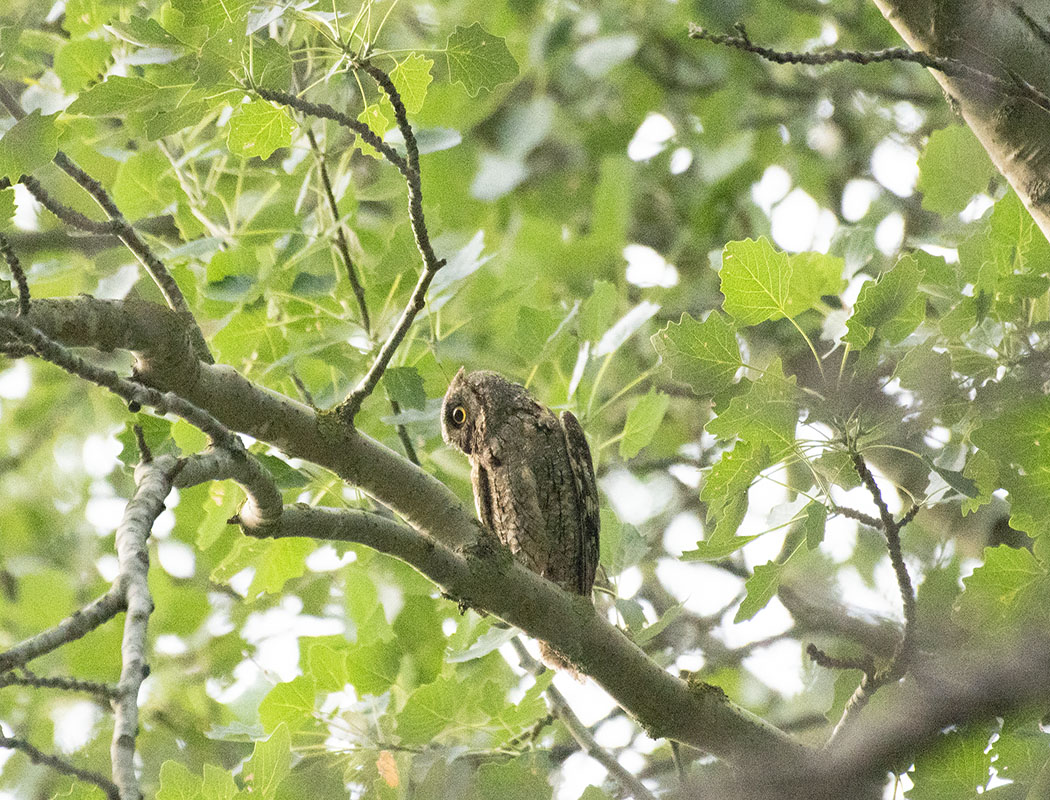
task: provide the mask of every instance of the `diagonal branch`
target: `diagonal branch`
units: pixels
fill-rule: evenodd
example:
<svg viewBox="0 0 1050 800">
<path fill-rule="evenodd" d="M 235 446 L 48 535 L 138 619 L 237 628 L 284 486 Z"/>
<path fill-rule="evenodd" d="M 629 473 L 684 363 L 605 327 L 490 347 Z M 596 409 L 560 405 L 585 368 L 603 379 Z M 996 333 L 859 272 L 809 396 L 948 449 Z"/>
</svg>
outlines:
<svg viewBox="0 0 1050 800">
<path fill-rule="evenodd" d="M 24 740 L 0 734 L 0 748 L 14 749 L 24 753 L 32 763 L 45 765 L 60 773 L 72 776 L 82 781 L 96 785 L 103 791 L 110 800 L 123 800 L 116 785 L 100 774 L 74 766 L 62 758 L 45 753 L 28 742 Z"/>
<path fill-rule="evenodd" d="M 557 687 L 550 683 L 545 693 L 550 703 L 553 715 L 562 721 L 566 728 L 585 753 L 602 765 L 627 794 L 637 800 L 655 800 L 655 796 L 645 786 L 640 779 L 621 765 L 614 755 L 608 752 L 598 744 L 590 730 L 582 722 L 572 709 L 565 697 Z M 517 635 L 511 642 L 524 669 L 537 677 L 545 672 L 547 668 L 528 653 L 520 639 Z"/>
<path fill-rule="evenodd" d="M 86 361 L 59 344 L 21 317 L 12 317 L 0 314 L 0 330 L 14 335 L 22 343 L 30 346 L 37 355 L 75 375 L 109 389 L 129 403 L 150 406 L 162 413 L 171 412 L 183 417 L 206 433 L 218 444 L 239 449 L 243 447 L 227 428 L 217 421 L 212 415 L 173 393 L 165 393 L 140 383 L 122 378 L 115 373 Z"/>
<path fill-rule="evenodd" d="M 54 158 L 54 163 L 68 175 L 90 195 L 106 213 L 111 222 L 104 232 L 116 234 L 137 258 L 156 283 L 169 307 L 192 321 L 190 329 L 194 349 L 200 359 L 208 363 L 214 362 L 200 329 L 178 285 L 163 263 L 127 221 L 110 196 L 99 182 L 85 172 L 63 152 L 59 151 Z M 26 115 L 19 103 L 4 86 L 0 84 L 0 102 L 17 121 Z"/>
<path fill-rule="evenodd" d="M 705 750 L 735 763 L 766 771 L 807 758 L 811 751 L 784 733 L 731 702 L 722 691 L 698 682 L 688 683 L 664 670 L 596 611 L 588 598 L 570 595 L 510 557 L 509 553 L 486 537 L 461 554 L 388 517 L 362 510 L 339 510 L 287 505 L 278 523 L 257 531 L 245 526 L 245 533 L 270 538 L 297 536 L 362 544 L 403 560 L 439 585 L 444 593 L 466 605 L 480 608 L 555 646 L 610 693 L 628 711 L 638 719 L 651 736 L 674 739 Z M 463 524 L 478 525 L 468 517 Z"/>
<path fill-rule="evenodd" d="M 911 62 L 956 78 L 963 79 L 992 90 L 1001 95 L 1025 100 L 1046 111 L 1050 111 L 1050 97 L 1028 82 L 1015 75 L 1008 79 L 977 69 L 959 60 L 904 48 L 890 48 L 874 51 L 833 50 L 822 52 L 804 53 L 778 50 L 753 44 L 740 25 L 736 26 L 740 35 L 717 34 L 695 24 L 690 24 L 688 37 L 745 51 L 777 64 L 825 65 L 846 62 L 862 65 L 887 62 Z"/>
<path fill-rule="evenodd" d="M 912 508 L 899 522 L 894 519 L 871 472 L 862 456 L 854 450 L 850 454 L 854 468 L 878 508 L 880 525 L 887 542 L 887 548 L 901 595 L 905 623 L 900 637 L 888 664 L 883 669 L 876 671 L 866 661 L 864 666 L 831 664 L 827 656 L 811 645 L 816 654 L 810 651 L 810 656 L 818 663 L 822 663 L 821 656 L 834 668 L 848 668 L 852 666 L 862 669 L 865 673 L 859 685 L 847 702 L 841 718 L 832 732 L 826 746 L 830 747 L 842 734 L 852 720 L 868 703 L 872 695 L 884 685 L 900 680 L 908 670 L 913 657 L 916 616 L 916 601 L 915 592 L 903 556 L 900 538 L 900 530 L 914 518 L 917 506 Z"/>
<path fill-rule="evenodd" d="M 406 169 L 402 170 L 408 189 L 409 219 L 416 245 L 422 257 L 423 269 L 405 309 L 366 374 L 337 409 L 337 413 L 346 424 L 351 426 L 364 400 L 371 394 L 396 351 L 407 334 L 416 316 L 424 307 L 426 294 L 435 275 L 445 263 L 445 259 L 439 259 L 433 249 L 424 217 L 422 188 L 418 149 L 413 130 L 407 119 L 407 112 L 399 93 L 388 74 L 367 60 L 352 60 L 353 65 L 369 74 L 386 94 L 394 110 L 397 125 L 405 142 L 407 157 Z"/>
<path fill-rule="evenodd" d="M 325 104 L 312 103 L 294 95 L 261 87 L 250 88 L 265 100 L 294 108 L 308 115 L 332 120 L 353 131 L 398 169 L 404 177 L 408 188 L 409 220 L 415 241 L 423 260 L 423 269 L 405 308 L 366 374 L 337 408 L 338 417 L 350 427 L 362 403 L 374 390 L 394 354 L 406 336 L 417 314 L 425 305 L 426 293 L 436 273 L 445 263 L 444 259 L 439 259 L 433 249 L 424 217 L 422 187 L 415 138 L 399 94 L 386 73 L 367 62 L 354 62 L 355 66 L 368 72 L 386 92 L 394 108 L 398 127 L 406 143 L 407 160 L 375 134 L 367 125 Z"/>
<path fill-rule="evenodd" d="M 483 609 L 556 646 L 647 727 L 651 735 L 676 739 L 713 753 L 736 765 L 772 770 L 812 752 L 781 731 L 732 703 L 720 690 L 697 682 L 691 685 L 666 671 L 596 612 L 588 597 L 571 596 L 513 560 L 503 549 L 493 550 L 471 510 L 437 479 L 375 440 L 295 401 L 255 385 L 229 367 L 185 363 L 188 344 L 157 305 L 81 297 L 67 301 L 36 300 L 28 319 L 68 345 L 91 346 L 104 339 L 108 346 L 136 350 L 141 376 L 153 385 L 177 393 L 213 414 L 226 426 L 273 444 L 287 454 L 327 467 L 395 511 L 410 527 L 383 516 L 359 510 L 342 512 L 288 505 L 275 524 L 259 526 L 261 536 L 303 536 L 361 543 L 409 563 L 453 596 Z M 14 300 L 0 305 L 0 309 L 13 308 Z"/>
<path fill-rule="evenodd" d="M 125 600 L 122 593 L 114 586 L 105 594 L 80 609 L 53 627 L 23 641 L 0 654 L 0 672 L 5 672 L 22 666 L 32 660 L 86 635 L 125 609 Z"/>
<path fill-rule="evenodd" d="M 320 149 L 312 130 L 307 126 L 306 131 L 308 140 L 316 160 L 324 195 L 333 219 L 336 246 L 341 258 L 357 302 L 363 327 L 367 335 L 371 337 L 371 323 L 365 297 L 364 289 L 351 255 L 332 186 L 325 161 L 324 154 Z"/>
<path fill-rule="evenodd" d="M 6 236 L 0 233 L 0 251 L 10 270 L 18 291 L 18 315 L 23 316 L 29 313 L 30 293 L 27 278 L 19 260 Z"/>
</svg>

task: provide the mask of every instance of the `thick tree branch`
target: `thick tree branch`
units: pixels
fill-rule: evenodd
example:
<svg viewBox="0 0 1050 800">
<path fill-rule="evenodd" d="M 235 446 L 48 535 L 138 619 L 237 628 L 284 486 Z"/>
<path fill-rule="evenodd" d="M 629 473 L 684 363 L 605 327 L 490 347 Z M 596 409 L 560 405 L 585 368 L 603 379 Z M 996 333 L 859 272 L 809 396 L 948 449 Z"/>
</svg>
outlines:
<svg viewBox="0 0 1050 800">
<path fill-rule="evenodd" d="M 679 740 L 738 764 L 764 771 L 805 758 L 810 751 L 779 730 L 732 703 L 719 689 L 698 683 L 688 683 L 660 668 L 620 631 L 597 614 L 589 599 L 566 593 L 514 560 L 509 552 L 485 537 L 463 555 L 393 520 L 364 510 L 341 511 L 296 505 L 286 507 L 279 523 L 258 533 L 266 537 L 298 536 L 363 544 L 406 561 L 440 586 L 447 595 L 486 611 L 553 645 L 595 680 L 646 727 L 651 736 Z M 475 525 L 469 517 L 462 524 Z"/>
<path fill-rule="evenodd" d="M 852 800 L 883 797 L 882 787 L 889 772 L 907 766 L 916 754 L 940 737 L 944 729 L 1033 709 L 1044 709 L 1050 700 L 1050 642 L 1043 637 L 1021 641 L 1002 642 L 993 648 L 945 653 L 933 659 L 913 663 L 908 679 L 878 705 L 870 708 L 861 724 L 853 725 L 817 757 L 799 767 L 790 765 L 777 775 L 740 773 L 719 784 L 704 783 L 704 797 L 746 797 L 750 800 L 780 800 L 805 797 L 809 800 Z"/>
<path fill-rule="evenodd" d="M 272 443 L 288 454 L 329 468 L 394 510 L 416 530 L 366 511 L 335 512 L 294 506 L 285 508 L 277 523 L 258 528 L 260 536 L 305 536 L 358 542 L 395 556 L 413 565 L 450 594 L 497 616 L 556 646 L 648 727 L 652 735 L 678 739 L 737 763 L 773 765 L 806 754 L 806 749 L 767 723 L 731 703 L 719 690 L 700 684 L 690 685 L 660 668 L 623 634 L 597 615 L 589 599 L 571 596 L 512 560 L 505 551 L 494 552 L 470 510 L 439 481 L 376 441 L 342 424 L 334 415 L 320 414 L 297 402 L 254 385 L 229 367 L 183 363 L 192 355 L 173 315 L 167 321 L 157 306 L 82 297 L 71 301 L 34 300 L 28 320 L 70 345 L 92 345 L 89 335 L 138 352 L 140 376 L 154 385 L 177 393 L 194 405 L 207 410 L 229 428 Z"/>
<path fill-rule="evenodd" d="M 110 748 L 113 778 L 122 800 L 140 800 L 142 795 L 135 769 L 135 744 L 138 731 L 138 696 L 141 685 L 148 673 L 147 656 L 147 626 L 153 605 L 148 583 L 149 556 L 147 542 L 154 523 L 164 509 L 164 502 L 172 487 L 171 474 L 152 462 L 140 464 L 135 473 L 137 488 L 127 507 L 114 535 L 119 572 L 115 583 L 125 597 L 126 612 L 121 649 L 122 667 L 117 689 L 117 696 L 112 702 L 114 714 L 114 728 Z"/>
<path fill-rule="evenodd" d="M 961 61 L 982 70 L 1006 76 L 1018 85 L 1046 85 L 1047 47 L 1041 36 L 1035 35 L 1024 17 L 1016 13 L 1017 3 L 938 3 L 915 0 L 872 0 L 910 48 Z M 940 71 L 933 71 L 933 77 L 956 102 L 959 112 L 989 154 L 997 169 L 1006 177 L 1045 235 L 1050 238 L 1050 129 L 1045 110 L 1028 101 Z"/>
<path fill-rule="evenodd" d="M 195 353 L 203 361 L 213 364 L 213 359 L 198 325 L 179 287 L 163 263 L 127 221 L 108 193 L 101 184 L 84 171 L 63 152 L 59 151 L 54 158 L 54 163 L 68 175 L 90 195 L 106 213 L 111 222 L 104 231 L 100 228 L 97 232 L 115 233 L 138 259 L 157 285 L 170 308 L 186 317 Z M 19 103 L 4 86 L 0 83 L 0 102 L 17 121 L 26 115 Z"/>
<path fill-rule="evenodd" d="M 241 448 L 239 441 L 211 415 L 173 392 L 161 392 L 151 387 L 119 377 L 115 372 L 99 367 L 84 360 L 50 338 L 21 317 L 12 317 L 0 314 L 0 330 L 14 336 L 22 343 L 31 347 L 37 355 L 75 375 L 108 389 L 128 402 L 151 406 L 163 413 L 171 412 L 181 416 L 195 425 L 210 436 L 214 442 L 230 447 Z"/>
</svg>

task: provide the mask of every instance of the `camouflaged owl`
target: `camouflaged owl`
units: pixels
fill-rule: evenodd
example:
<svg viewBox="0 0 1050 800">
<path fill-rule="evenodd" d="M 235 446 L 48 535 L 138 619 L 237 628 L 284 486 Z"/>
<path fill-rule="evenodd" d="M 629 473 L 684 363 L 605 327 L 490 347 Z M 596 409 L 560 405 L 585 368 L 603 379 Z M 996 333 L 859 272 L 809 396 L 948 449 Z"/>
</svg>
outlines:
<svg viewBox="0 0 1050 800">
<path fill-rule="evenodd" d="M 599 500 L 589 447 L 580 424 L 572 413 L 564 410 L 559 417 L 535 401 L 524 387 L 487 370 L 467 374 L 461 368 L 446 391 L 441 412 L 443 440 L 467 454 L 472 467 L 471 475 L 478 517 L 524 565 L 566 590 L 590 597 L 599 557 Z M 564 659 L 542 646 L 546 660 L 564 668 Z"/>
</svg>

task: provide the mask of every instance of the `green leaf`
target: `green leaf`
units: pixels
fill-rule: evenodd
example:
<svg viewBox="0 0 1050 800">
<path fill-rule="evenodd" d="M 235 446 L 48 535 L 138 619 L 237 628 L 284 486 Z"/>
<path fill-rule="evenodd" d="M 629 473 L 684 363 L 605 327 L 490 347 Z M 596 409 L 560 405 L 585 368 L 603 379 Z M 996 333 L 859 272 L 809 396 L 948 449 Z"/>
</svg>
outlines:
<svg viewBox="0 0 1050 800">
<path fill-rule="evenodd" d="M 58 152 L 58 132 L 56 128 L 54 116 L 43 116 L 36 110 L 16 122 L 0 139 L 0 178 L 9 178 L 13 184 L 24 174 L 30 174 L 51 161 Z"/>
<path fill-rule="evenodd" d="M 13 187 L 9 187 L 4 189 L 0 189 L 0 230 L 9 230 L 16 210 L 15 205 L 15 192 Z"/>
<path fill-rule="evenodd" d="M 112 48 L 110 43 L 99 39 L 77 39 L 65 43 L 55 55 L 54 70 L 61 80 L 65 90 L 70 93 L 77 92 L 85 85 L 100 78 L 112 56 Z"/>
<path fill-rule="evenodd" d="M 400 666 L 401 650 L 395 642 L 376 641 L 351 646 L 346 655 L 346 667 L 347 681 L 354 686 L 359 695 L 369 694 L 378 695 L 389 689 L 396 679 Z"/>
<path fill-rule="evenodd" d="M 161 765 L 159 789 L 156 794 L 156 800 L 203 800 L 202 785 L 202 779 L 188 770 L 185 766 L 178 762 L 172 761 L 166 761 Z"/>
<path fill-rule="evenodd" d="M 498 649 L 519 634 L 520 630 L 514 627 L 492 627 L 481 635 L 470 646 L 458 651 L 451 651 L 444 659 L 449 663 L 460 663 L 478 659 Z"/>
<path fill-rule="evenodd" d="M 501 764 L 486 763 L 478 768 L 476 785 L 471 800 L 550 800 L 553 790 L 546 777 L 546 770 L 540 770 L 530 765 L 531 758 L 525 755 Z"/>
<path fill-rule="evenodd" d="M 611 796 L 606 793 L 599 788 L 592 785 L 587 787 L 578 800 L 613 800 Z"/>
<path fill-rule="evenodd" d="M 417 689 L 409 696 L 402 711 L 398 714 L 396 731 L 402 743 L 407 745 L 430 743 L 447 727 L 455 722 L 461 709 L 465 706 L 464 699 L 467 689 L 454 678 L 445 677 Z"/>
<path fill-rule="evenodd" d="M 717 561 L 727 557 L 748 543 L 759 537 L 761 533 L 749 536 L 737 536 L 730 534 L 714 537 L 708 540 L 698 541 L 696 549 L 683 552 L 679 558 L 683 561 Z"/>
<path fill-rule="evenodd" d="M 357 116 L 357 121 L 365 123 L 381 140 L 393 124 L 393 116 L 386 113 L 386 109 L 390 109 L 389 104 L 370 104 Z M 367 143 L 358 135 L 355 139 L 355 146 L 365 155 L 378 159 L 385 158 L 373 146 Z"/>
<path fill-rule="evenodd" d="M 317 689 L 313 676 L 304 674 L 284 683 L 280 683 L 273 687 L 259 705 L 259 718 L 266 731 L 274 731 L 279 725 L 286 725 L 289 731 L 297 731 L 309 725 L 312 721 Z"/>
<path fill-rule="evenodd" d="M 417 113 L 422 109 L 426 96 L 428 87 L 432 80 L 431 69 L 434 63 L 431 59 L 412 52 L 391 71 L 390 77 L 399 93 L 406 110 L 410 113 Z"/>
<path fill-rule="evenodd" d="M 206 763 L 203 767 L 202 796 L 208 800 L 232 800 L 241 794 L 238 790 L 233 776 L 228 769 L 221 768 L 215 765 Z"/>
<path fill-rule="evenodd" d="M 150 149 L 131 156 L 119 167 L 113 189 L 114 200 L 125 216 L 131 220 L 162 213 L 175 202 L 178 195 L 178 186 L 167 159 L 158 150 Z"/>
<path fill-rule="evenodd" d="M 619 296 L 613 284 L 607 281 L 598 280 L 594 282 L 591 294 L 583 303 L 578 318 L 578 329 L 581 338 L 588 341 L 596 342 L 608 328 L 612 321 L 619 301 Z"/>
<path fill-rule="evenodd" d="M 727 440 L 736 436 L 757 446 L 767 446 L 774 459 L 793 447 L 795 442 L 795 431 L 798 420 L 798 405 L 796 397 L 795 377 L 785 378 L 779 360 L 775 360 L 758 380 L 753 382 L 747 392 L 732 399 L 728 407 L 707 423 L 706 430 L 713 435 Z"/>
<path fill-rule="evenodd" d="M 142 428 L 143 436 L 147 445 L 154 456 L 166 454 L 180 455 L 171 437 L 172 423 L 161 417 L 157 417 L 147 413 L 138 413 L 133 420 L 128 422 L 117 438 L 123 446 L 118 458 L 127 466 L 133 468 L 140 462 L 141 458 L 134 426 L 137 425 Z"/>
<path fill-rule="evenodd" d="M 245 157 L 269 158 L 275 149 L 291 145 L 291 135 L 295 125 L 285 110 L 259 100 L 253 100 L 237 107 L 228 124 L 227 146 L 231 153 Z"/>
<path fill-rule="evenodd" d="M 819 546 L 823 541 L 828 513 L 828 507 L 824 504 L 813 500 L 804 509 L 805 515 L 802 524 L 802 529 L 805 534 L 806 547 L 811 550 Z"/>
<path fill-rule="evenodd" d="M 290 736 L 287 726 L 280 724 L 267 740 L 256 743 L 252 755 L 245 764 L 242 774 L 252 789 L 252 796 L 265 800 L 271 800 L 276 797 L 278 787 L 290 771 L 292 757 Z"/>
<path fill-rule="evenodd" d="M 267 453 L 253 451 L 253 455 L 262 465 L 274 480 L 278 489 L 283 490 L 302 488 L 310 484 L 310 478 L 302 472 L 296 469 L 282 459 Z"/>
<path fill-rule="evenodd" d="M 988 190 L 989 182 L 997 173 L 984 148 L 966 125 L 952 125 L 931 133 L 927 144 L 918 160 L 919 176 L 916 188 L 923 194 L 922 208 L 945 215 L 958 213 L 964 209 L 974 194 Z"/>
<path fill-rule="evenodd" d="M 548 713 L 543 695 L 554 679 L 554 670 L 548 670 L 536 678 L 536 682 L 527 690 L 521 700 L 515 705 L 508 705 L 503 698 L 499 697 L 499 712 L 493 715 L 487 725 L 495 730 L 495 744 L 499 745 L 509 742 L 527 731 Z"/>
<path fill-rule="evenodd" d="M 680 603 L 676 603 L 668 608 L 660 618 L 655 622 L 634 633 L 634 639 L 635 643 L 642 647 L 665 629 L 672 622 L 679 617 L 684 606 Z"/>
<path fill-rule="evenodd" d="M 249 588 L 249 594 L 259 593 L 274 594 L 280 592 L 288 581 L 303 575 L 306 571 L 305 560 L 318 546 L 311 538 L 293 538 L 272 540 L 257 559 L 253 559 L 256 570 L 254 578 Z"/>
<path fill-rule="evenodd" d="M 647 394 L 637 399 L 628 413 L 619 447 L 620 458 L 629 459 L 634 457 L 651 442 L 667 410 L 671 398 L 651 388 Z"/>
<path fill-rule="evenodd" d="M 991 732 L 985 726 L 975 725 L 968 729 L 951 731 L 940 738 L 935 745 L 918 753 L 910 776 L 915 785 L 904 794 L 910 800 L 946 800 L 950 798 L 969 798 L 978 796 L 977 789 L 985 786 L 989 779 L 991 763 L 991 752 L 986 752 Z"/>
<path fill-rule="evenodd" d="M 445 50 L 451 80 L 463 84 L 469 96 L 475 97 L 481 89 L 490 90 L 503 83 L 513 80 L 518 74 L 518 65 L 506 46 L 504 39 L 489 33 L 476 21 L 468 28 L 457 26 L 455 32 L 448 37 Z"/>
<path fill-rule="evenodd" d="M 347 652 L 345 647 L 336 648 L 320 642 L 310 646 L 307 652 L 307 673 L 316 681 L 318 690 L 330 692 L 342 690 L 349 680 L 346 664 L 347 660 Z"/>
<path fill-rule="evenodd" d="M 663 329 L 651 337 L 652 344 L 662 359 L 670 368 L 674 380 L 687 384 L 697 396 L 708 397 L 719 393 L 730 386 L 737 371 L 743 365 L 739 344 L 732 326 L 721 314 L 711 313 L 704 322 L 699 322 L 687 314 L 682 315 L 679 323 L 670 323 Z"/>
<path fill-rule="evenodd" d="M 994 636 L 1003 636 L 1011 629 L 1037 618 L 1044 624 L 1050 616 L 1050 579 L 1045 568 L 1029 550 L 1001 545 L 984 550 L 984 564 L 963 580 L 965 589 L 957 598 L 955 619 L 958 624 L 971 630 L 982 631 Z"/>
<path fill-rule="evenodd" d="M 195 25 L 206 25 L 210 31 L 215 31 L 232 26 L 240 26 L 233 28 L 243 34 L 243 23 L 254 4 L 254 0 L 223 0 L 219 3 L 212 0 L 172 0 L 172 7 L 181 13 Z"/>
<path fill-rule="evenodd" d="M 92 117 L 114 116 L 153 107 L 160 90 L 156 84 L 138 77 L 109 76 L 104 82 L 94 85 L 86 92 L 80 95 L 66 110 L 66 114 L 80 114 Z"/>
<path fill-rule="evenodd" d="M 899 342 L 909 334 L 923 321 L 925 314 L 926 296 L 917 290 L 923 274 L 914 256 L 906 255 L 900 258 L 893 269 L 881 275 L 877 281 L 864 284 L 854 308 L 854 312 L 847 324 L 848 332 L 842 340 L 858 349 L 863 348 L 876 337 L 891 344 Z"/>
<path fill-rule="evenodd" d="M 398 403 L 404 408 L 424 409 L 426 404 L 426 396 L 422 377 L 414 367 L 393 367 L 387 369 L 382 378 L 390 398 Z"/>
<path fill-rule="evenodd" d="M 927 454 L 923 454 L 922 458 L 925 464 L 936 473 L 953 489 L 959 494 L 969 498 L 976 498 L 980 495 L 976 482 L 961 472 L 944 468 L 935 464 Z"/>
<path fill-rule="evenodd" d="M 738 623 L 751 619 L 761 610 L 765 607 L 777 592 L 785 564 L 771 561 L 763 565 L 756 566 L 753 574 L 745 583 L 746 595 L 739 608 L 734 618 L 734 622 Z"/>
<path fill-rule="evenodd" d="M 725 451 L 705 478 L 701 487 L 700 498 L 708 505 L 707 520 L 718 520 L 714 530 L 705 543 L 697 542 L 697 554 L 689 560 L 700 559 L 700 554 L 719 553 L 732 542 L 748 508 L 748 490 L 761 471 L 772 464 L 768 445 L 755 445 L 741 440 L 731 451 Z M 731 552 L 747 542 L 738 542 Z"/>
<path fill-rule="evenodd" d="M 843 262 L 835 257 L 814 253 L 804 253 L 794 256 L 775 250 L 768 240 L 762 236 L 758 241 L 750 240 L 730 242 L 724 248 L 720 275 L 725 311 L 745 325 L 754 325 L 764 321 L 795 317 L 816 306 L 822 295 L 838 293 L 842 285 Z"/>
<path fill-rule="evenodd" d="M 601 515 L 600 560 L 611 575 L 618 575 L 625 569 L 638 563 L 648 552 L 649 544 L 634 525 L 620 523 L 611 511 L 604 511 Z"/>
</svg>

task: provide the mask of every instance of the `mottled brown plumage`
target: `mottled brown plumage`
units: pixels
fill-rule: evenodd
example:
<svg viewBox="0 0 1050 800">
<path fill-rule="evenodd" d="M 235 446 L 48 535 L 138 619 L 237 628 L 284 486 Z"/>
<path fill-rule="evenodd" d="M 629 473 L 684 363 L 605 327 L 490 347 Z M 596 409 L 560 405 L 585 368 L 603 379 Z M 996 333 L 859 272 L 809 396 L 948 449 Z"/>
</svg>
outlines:
<svg viewBox="0 0 1050 800">
<path fill-rule="evenodd" d="M 472 465 L 472 481 L 479 518 L 527 567 L 567 590 L 590 597 L 599 554 L 599 504 L 591 456 L 582 428 L 572 413 L 565 411 L 558 417 L 533 399 L 526 389 L 493 372 L 481 371 L 466 374 L 461 368 L 449 386 L 442 405 L 441 422 L 444 441 L 466 453 Z M 565 667 L 564 661 L 544 648 L 548 660 Z"/>
</svg>

